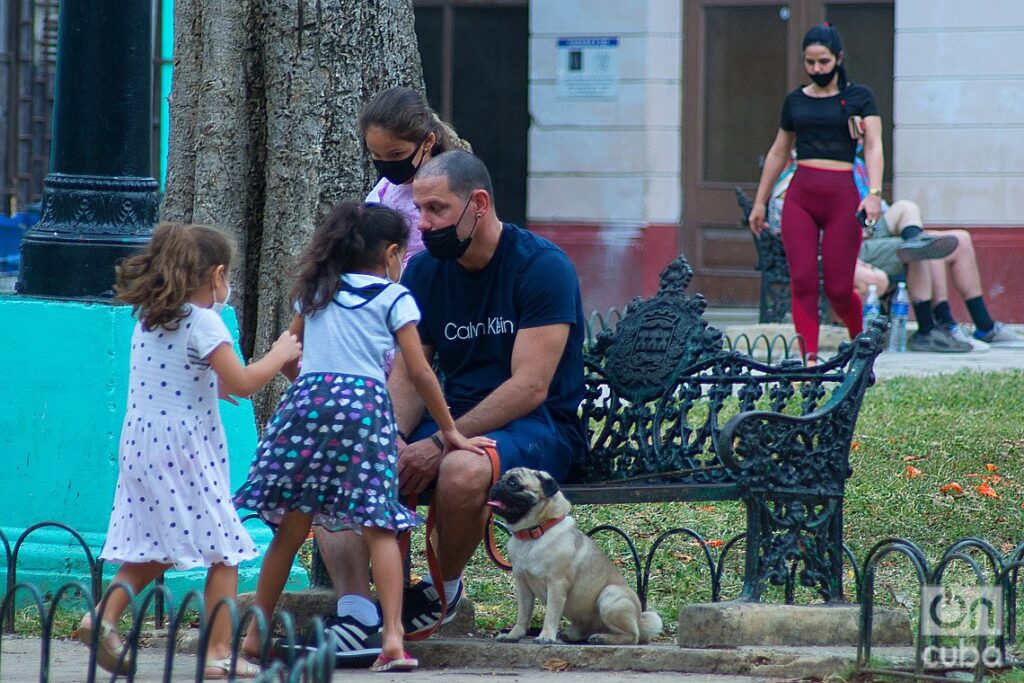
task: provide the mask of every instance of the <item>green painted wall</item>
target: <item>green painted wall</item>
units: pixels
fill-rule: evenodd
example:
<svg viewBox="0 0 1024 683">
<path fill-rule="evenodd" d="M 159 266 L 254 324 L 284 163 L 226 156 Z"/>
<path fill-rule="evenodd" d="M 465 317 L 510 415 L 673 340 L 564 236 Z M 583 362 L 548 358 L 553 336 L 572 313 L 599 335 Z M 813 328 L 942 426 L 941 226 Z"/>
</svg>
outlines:
<svg viewBox="0 0 1024 683">
<path fill-rule="evenodd" d="M 0 527 L 11 545 L 26 528 L 41 521 L 61 521 L 81 532 L 96 556 L 102 545 L 117 479 L 119 434 L 124 414 L 128 378 L 130 339 L 134 324 L 129 306 L 0 295 L 0 329 L 3 333 L 5 407 L 0 413 Z M 32 534 L 19 554 L 16 578 L 51 586 L 72 579 L 82 580 L 87 575 L 84 554 L 64 531 L 46 529 Z M 243 482 L 257 442 L 252 403 L 242 400 L 237 407 L 221 402 L 222 417 L 228 436 L 233 487 Z M 205 571 L 169 574 L 168 581 L 174 591 L 201 586 Z M 258 558 L 240 567 L 241 590 L 253 589 L 259 562 Z M 260 521 L 246 523 L 255 540 L 265 548 L 271 534 Z M 289 585 L 294 588 L 307 584 L 304 571 L 296 567 Z M 231 308 L 224 316 L 237 341 L 237 321 Z"/>
</svg>

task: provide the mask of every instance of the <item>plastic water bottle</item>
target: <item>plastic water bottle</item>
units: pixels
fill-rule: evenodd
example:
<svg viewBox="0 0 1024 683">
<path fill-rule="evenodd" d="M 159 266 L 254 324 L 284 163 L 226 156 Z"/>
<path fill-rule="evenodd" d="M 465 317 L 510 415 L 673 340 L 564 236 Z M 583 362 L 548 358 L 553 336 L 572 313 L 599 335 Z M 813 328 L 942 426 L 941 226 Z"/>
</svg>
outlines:
<svg viewBox="0 0 1024 683">
<path fill-rule="evenodd" d="M 881 316 L 881 306 L 877 290 L 877 285 L 870 284 L 868 294 L 863 306 L 863 326 L 864 330 L 868 329 L 871 321 Z"/>
<path fill-rule="evenodd" d="M 909 299 L 905 282 L 900 282 L 891 306 L 891 322 L 888 351 L 901 352 L 907 352 L 907 322 L 909 314 Z"/>
</svg>

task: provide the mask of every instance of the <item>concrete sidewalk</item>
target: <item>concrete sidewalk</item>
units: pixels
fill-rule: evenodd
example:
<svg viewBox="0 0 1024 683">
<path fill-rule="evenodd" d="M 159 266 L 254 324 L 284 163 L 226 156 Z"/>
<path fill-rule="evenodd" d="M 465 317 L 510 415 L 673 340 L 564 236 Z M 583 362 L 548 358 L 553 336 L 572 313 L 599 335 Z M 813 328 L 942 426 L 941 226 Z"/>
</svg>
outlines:
<svg viewBox="0 0 1024 683">
<path fill-rule="evenodd" d="M 855 648 L 778 648 L 758 647 L 706 650 L 681 648 L 669 644 L 623 647 L 565 645 L 499 644 L 491 639 L 434 639 L 409 645 L 409 652 L 420 659 L 422 668 L 414 673 L 377 674 L 364 669 L 337 669 L 333 681 L 400 681 L 409 683 L 467 681 L 491 678 L 513 683 L 555 680 L 580 683 L 591 680 L 666 683 L 670 681 L 744 683 L 810 679 L 820 680 L 849 671 L 856 657 Z M 40 639 L 4 636 L 0 664 L 0 683 L 23 683 L 40 680 Z M 87 678 L 88 653 L 77 641 L 59 640 L 52 642 L 48 680 L 52 683 L 80 683 Z M 156 683 L 163 680 L 165 651 L 159 648 L 141 648 L 139 662 L 135 680 L 139 683 Z M 196 657 L 177 653 L 170 680 L 179 683 L 195 680 Z M 875 648 L 873 655 L 896 661 L 909 661 L 910 648 Z M 108 681 L 111 675 L 97 669 L 96 681 Z"/>
<path fill-rule="evenodd" d="M 988 350 L 963 353 L 931 353 L 911 352 L 899 353 L 884 351 L 877 359 L 874 366 L 876 377 L 880 379 L 901 376 L 925 376 L 954 373 L 964 370 L 983 372 L 1007 370 L 1024 370 L 1024 348 L 1011 348 L 992 346 Z M 778 338 L 793 339 L 796 334 L 792 324 L 761 324 L 757 322 L 757 310 L 746 308 L 708 308 L 704 317 L 733 341 L 744 333 L 751 342 L 761 334 L 769 340 Z M 819 344 L 823 355 L 828 356 L 843 341 L 848 340 L 846 329 L 833 325 L 822 325 Z M 1013 329 L 1024 334 L 1024 325 L 1009 325 Z M 781 358 L 782 348 L 778 345 L 772 353 Z M 908 328 L 909 335 L 917 328 L 914 322 Z M 746 347 L 741 345 L 737 349 L 746 352 Z"/>
</svg>

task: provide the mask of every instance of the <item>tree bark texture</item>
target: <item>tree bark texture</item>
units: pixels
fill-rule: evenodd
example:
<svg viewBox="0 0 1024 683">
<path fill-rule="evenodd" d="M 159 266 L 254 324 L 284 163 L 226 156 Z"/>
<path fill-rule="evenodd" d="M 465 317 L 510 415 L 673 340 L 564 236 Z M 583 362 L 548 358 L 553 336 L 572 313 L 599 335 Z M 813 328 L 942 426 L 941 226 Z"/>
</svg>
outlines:
<svg viewBox="0 0 1024 683">
<path fill-rule="evenodd" d="M 243 353 L 248 357 L 261 357 L 293 317 L 286 295 L 291 286 L 295 260 L 318 223 L 339 200 L 363 198 L 376 179 L 358 131 L 357 115 L 364 102 L 382 89 L 395 85 L 424 88 L 410 0 L 175 0 L 174 78 L 170 102 L 170 140 L 163 220 L 220 225 L 234 235 L 239 245 L 234 305 L 239 314 Z M 260 426 L 266 421 L 284 387 L 283 379 L 253 397 Z"/>
</svg>

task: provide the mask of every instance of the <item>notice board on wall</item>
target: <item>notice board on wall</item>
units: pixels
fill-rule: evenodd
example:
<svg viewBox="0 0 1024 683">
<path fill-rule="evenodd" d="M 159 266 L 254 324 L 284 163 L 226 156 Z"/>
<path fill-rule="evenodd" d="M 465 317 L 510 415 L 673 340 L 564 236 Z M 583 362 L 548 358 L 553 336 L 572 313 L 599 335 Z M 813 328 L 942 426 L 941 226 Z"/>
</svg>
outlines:
<svg viewBox="0 0 1024 683">
<path fill-rule="evenodd" d="M 557 38 L 556 94 L 559 98 L 572 99 L 614 99 L 618 97 L 619 79 L 619 39 L 615 36 L 578 36 Z"/>
</svg>

